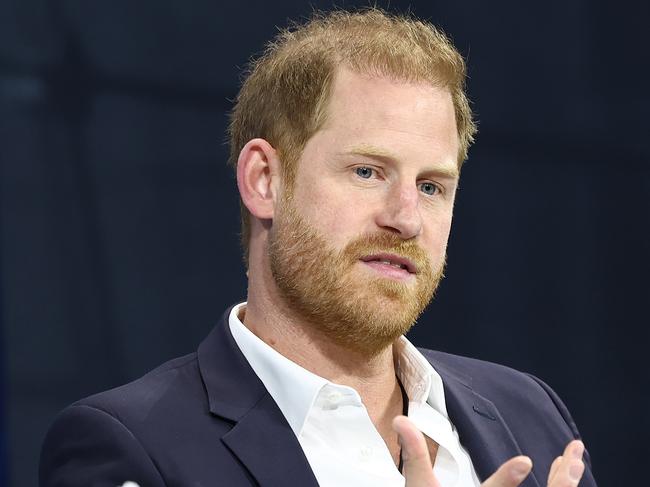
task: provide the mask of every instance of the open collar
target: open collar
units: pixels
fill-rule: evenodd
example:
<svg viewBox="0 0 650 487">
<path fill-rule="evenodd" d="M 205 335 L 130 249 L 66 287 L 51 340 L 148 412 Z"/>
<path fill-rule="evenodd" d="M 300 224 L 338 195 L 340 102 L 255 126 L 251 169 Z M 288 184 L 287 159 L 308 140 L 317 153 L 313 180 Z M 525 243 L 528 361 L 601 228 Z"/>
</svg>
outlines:
<svg viewBox="0 0 650 487">
<path fill-rule="evenodd" d="M 207 392 L 210 413 L 234 423 L 233 428 L 220 439 L 248 470 L 261 486 L 294 486 L 317 487 L 317 482 L 299 443 L 287 421 L 276 404 L 239 349 L 230 332 L 228 325 L 229 308 L 215 327 L 199 347 L 198 354 L 199 369 Z M 468 451 L 478 475 L 483 480 L 493 473 L 503 462 L 514 456 L 523 454 L 495 405 L 472 388 L 472 377 L 447 364 L 438 353 L 422 350 L 423 354 L 442 378 L 449 417 L 456 428 L 461 442 Z M 522 487 L 541 487 L 535 476 L 532 474 L 522 483 Z"/>
</svg>

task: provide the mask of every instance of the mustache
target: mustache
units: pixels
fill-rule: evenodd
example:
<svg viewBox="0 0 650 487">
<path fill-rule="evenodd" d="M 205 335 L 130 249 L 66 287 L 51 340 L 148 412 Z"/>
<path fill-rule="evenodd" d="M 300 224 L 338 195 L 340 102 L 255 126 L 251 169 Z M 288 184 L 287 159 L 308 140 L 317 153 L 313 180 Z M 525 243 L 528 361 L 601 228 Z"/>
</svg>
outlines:
<svg viewBox="0 0 650 487">
<path fill-rule="evenodd" d="M 430 261 L 426 252 L 413 240 L 405 240 L 393 233 L 385 232 L 362 235 L 347 244 L 342 253 L 351 260 L 355 261 L 362 257 L 370 254 L 383 253 L 392 253 L 406 258 L 410 260 L 420 268 L 425 269 L 430 268 Z"/>
</svg>

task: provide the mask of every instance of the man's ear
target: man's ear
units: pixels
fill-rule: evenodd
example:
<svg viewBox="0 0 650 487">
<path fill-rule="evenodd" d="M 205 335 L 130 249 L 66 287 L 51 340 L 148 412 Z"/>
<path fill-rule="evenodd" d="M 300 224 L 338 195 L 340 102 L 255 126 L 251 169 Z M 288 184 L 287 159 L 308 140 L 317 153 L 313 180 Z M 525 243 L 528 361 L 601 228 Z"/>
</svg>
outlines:
<svg viewBox="0 0 650 487">
<path fill-rule="evenodd" d="M 239 155 L 237 167 L 237 183 L 242 201 L 251 214 L 259 219 L 273 219 L 279 183 L 280 171 L 280 161 L 276 151 L 265 139 L 257 138 L 251 140 L 244 146 Z"/>
</svg>

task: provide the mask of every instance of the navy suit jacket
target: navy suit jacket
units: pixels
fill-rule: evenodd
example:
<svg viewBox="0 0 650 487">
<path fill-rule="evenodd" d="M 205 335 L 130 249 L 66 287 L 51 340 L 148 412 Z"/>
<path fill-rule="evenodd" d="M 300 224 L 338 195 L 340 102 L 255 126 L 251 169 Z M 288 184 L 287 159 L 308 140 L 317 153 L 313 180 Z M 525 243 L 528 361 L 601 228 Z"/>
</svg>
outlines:
<svg viewBox="0 0 650 487">
<path fill-rule="evenodd" d="M 41 452 L 40 487 L 115 487 L 132 480 L 142 487 L 290 486 L 309 487 L 318 485 L 296 437 L 279 409 L 236 345 L 228 327 L 228 311 L 199 347 L 198 352 L 166 363 L 132 383 L 89 397 L 70 406 L 58 415 L 47 435 Z M 442 377 L 449 415 L 482 481 L 490 475 L 506 460 L 523 453 L 534 459 L 533 471 L 522 485 L 526 487 L 545 487 L 550 464 L 579 433 L 569 413 L 556 394 L 538 379 L 503 366 L 433 351 L 421 350 Z M 586 453 L 586 471 L 580 486 L 596 486 L 590 468 L 589 457 Z"/>
</svg>

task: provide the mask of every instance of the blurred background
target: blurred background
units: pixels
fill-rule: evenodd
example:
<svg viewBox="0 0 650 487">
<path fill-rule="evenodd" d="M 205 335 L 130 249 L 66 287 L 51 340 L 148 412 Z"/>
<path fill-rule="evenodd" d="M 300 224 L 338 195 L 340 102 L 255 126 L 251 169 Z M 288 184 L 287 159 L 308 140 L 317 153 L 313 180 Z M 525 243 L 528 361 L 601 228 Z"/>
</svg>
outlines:
<svg viewBox="0 0 650 487">
<path fill-rule="evenodd" d="M 304 18 L 313 8 L 330 9 L 332 2 L 258 1 L 236 2 L 151 0 L 0 0 L 0 383 L 0 485 L 36 486 L 40 443 L 55 414 L 66 405 L 86 395 L 130 381 L 167 359 L 193 351 L 227 307 L 245 297 L 245 280 L 238 243 L 238 202 L 234 179 L 226 164 L 225 126 L 242 67 L 287 20 Z M 561 2 L 394 0 L 376 3 L 395 12 L 411 11 L 448 31 L 469 62 L 469 91 L 481 129 L 463 173 L 449 252 L 447 276 L 435 301 L 410 335 L 418 345 L 499 362 L 535 374 L 552 385 L 568 405 L 592 454 L 595 476 L 601 486 L 646 485 L 642 467 L 649 452 L 648 305 L 650 298 L 650 124 L 648 2 L 569 0 Z M 338 6 L 368 5 L 344 1 Z"/>
</svg>

